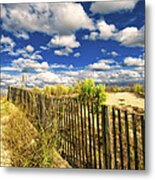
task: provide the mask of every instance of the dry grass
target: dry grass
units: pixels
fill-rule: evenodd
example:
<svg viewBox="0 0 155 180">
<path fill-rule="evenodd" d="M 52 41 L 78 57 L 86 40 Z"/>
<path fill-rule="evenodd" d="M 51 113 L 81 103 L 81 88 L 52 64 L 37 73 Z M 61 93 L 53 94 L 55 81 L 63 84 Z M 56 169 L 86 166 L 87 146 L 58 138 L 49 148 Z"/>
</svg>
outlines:
<svg viewBox="0 0 155 180">
<path fill-rule="evenodd" d="M 4 129 L 3 130 L 3 134 L 4 144 L 5 148 L 10 150 L 10 166 L 17 167 L 52 167 L 57 168 L 55 167 L 65 168 L 70 167 L 67 162 L 64 161 L 58 154 L 55 149 L 57 141 L 57 137 L 56 139 L 57 134 L 56 129 L 57 129 L 56 125 L 58 124 L 54 123 L 54 128 L 49 127 L 45 130 L 44 131 L 42 127 L 39 133 L 38 131 L 37 131 L 27 118 L 24 113 L 23 113 L 11 103 L 7 102 L 5 98 L 1 98 L 1 113 L 3 121 L 3 124 L 7 123 Z M 4 120 L 7 119 L 7 121 Z"/>
</svg>

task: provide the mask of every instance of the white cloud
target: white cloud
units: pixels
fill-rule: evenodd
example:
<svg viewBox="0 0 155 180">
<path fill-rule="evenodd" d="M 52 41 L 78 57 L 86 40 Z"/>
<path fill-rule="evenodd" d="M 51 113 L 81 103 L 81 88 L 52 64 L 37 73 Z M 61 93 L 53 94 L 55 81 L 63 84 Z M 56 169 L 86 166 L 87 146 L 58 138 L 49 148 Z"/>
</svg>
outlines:
<svg viewBox="0 0 155 180">
<path fill-rule="evenodd" d="M 102 53 L 106 53 L 108 51 L 106 49 L 102 48 L 101 51 Z"/>
<path fill-rule="evenodd" d="M 14 32 L 14 34 L 17 38 L 21 38 L 25 40 L 28 40 L 30 38 L 28 34 L 29 33 L 24 32 L 20 31 L 22 32 Z"/>
<path fill-rule="evenodd" d="M 90 35 L 84 35 L 83 39 L 86 40 L 96 40 L 98 38 L 99 34 L 98 32 L 91 32 Z"/>
<path fill-rule="evenodd" d="M 1 67 L 1 71 L 17 71 L 17 68 L 9 66 L 3 66 L 5 67 Z"/>
<path fill-rule="evenodd" d="M 100 20 L 96 22 L 96 30 L 100 31 L 98 32 L 92 32 L 88 35 L 86 35 L 82 38 L 85 40 L 94 40 L 101 39 L 106 40 L 111 39 L 116 35 L 114 34 L 118 31 L 117 30 L 114 24 L 109 24 L 104 20 Z"/>
<path fill-rule="evenodd" d="M 71 48 L 67 47 L 59 50 L 55 50 L 54 53 L 55 55 L 62 56 L 68 56 L 69 54 L 73 52 L 73 50 Z"/>
<path fill-rule="evenodd" d="M 96 2 L 92 3 L 91 8 L 90 6 L 90 10 L 94 13 L 108 14 L 111 13 L 123 10 L 125 11 L 129 11 L 133 10 L 139 0 L 125 0 L 121 1 L 113 0 L 114 1 L 110 0 L 106 0 L 106 2 Z"/>
<path fill-rule="evenodd" d="M 38 80 L 42 81 L 44 83 L 53 83 L 51 84 L 56 83 L 60 83 L 61 81 L 59 75 L 57 75 L 54 73 L 48 71 L 46 72 L 40 73 L 36 75 L 35 74 L 35 79 Z"/>
<path fill-rule="evenodd" d="M 139 29 L 136 27 L 127 27 L 119 31 L 118 30 L 115 26 L 114 24 L 109 24 L 104 20 L 100 20 L 96 22 L 96 30 L 100 31 L 98 32 L 92 32 L 88 35 L 84 35 L 83 39 L 86 40 L 94 40 L 101 39 L 106 40 L 111 39 L 117 41 L 122 45 L 128 47 L 144 47 L 144 26 Z"/>
<path fill-rule="evenodd" d="M 82 5 L 78 3 L 30 3 L 28 4 L 10 4 L 2 5 L 2 10 L 1 14 L 2 20 L 2 28 L 6 30 L 7 31 L 14 33 L 15 36 L 25 38 L 28 33 L 37 32 L 41 32 L 45 33 L 49 35 L 52 35 L 56 33 L 63 34 L 70 34 L 82 28 L 85 29 L 93 29 L 93 24 L 92 20 L 88 17 Z"/>
<path fill-rule="evenodd" d="M 62 49 L 56 50 L 55 49 L 54 54 L 55 54 L 59 56 L 67 56 L 71 53 L 72 53 L 74 48 L 78 48 L 80 45 L 80 44 L 77 40 L 76 42 L 76 38 L 74 34 L 70 34 L 72 35 L 55 35 L 50 41 L 47 45 L 47 48 L 58 47 L 63 47 Z M 45 47 L 42 48 L 45 49 Z"/>
<path fill-rule="evenodd" d="M 30 52 L 30 53 L 34 51 L 34 49 L 31 45 L 27 45 L 25 49 L 29 52 Z"/>
<path fill-rule="evenodd" d="M 13 50 L 9 52 L 10 57 L 11 56 L 15 56 L 15 57 L 19 56 L 30 59 L 35 60 L 42 60 L 43 58 L 39 53 L 41 52 L 39 51 L 35 51 L 33 46 L 29 45 L 27 45 L 27 46 L 23 48 L 17 49 L 15 51 Z"/>
<path fill-rule="evenodd" d="M 80 58 L 80 53 L 78 52 L 74 54 L 74 57 L 78 58 L 79 56 Z"/>
<path fill-rule="evenodd" d="M 71 65 L 68 66 L 64 64 L 60 64 L 54 63 L 55 64 L 51 64 L 50 67 L 50 68 L 54 69 L 57 68 L 61 68 L 66 69 L 64 68 L 70 69 L 75 68 L 73 67 L 75 66 Z"/>
<path fill-rule="evenodd" d="M 12 85 L 18 85 L 20 82 L 20 77 L 17 75 L 11 75 L 7 73 L 1 73 L 0 82 L 1 82 L 0 85 L 2 87 L 6 89 L 7 89 L 7 86 Z"/>
<path fill-rule="evenodd" d="M 143 27 L 140 29 L 139 29 L 136 27 L 128 27 L 124 29 L 115 34 L 115 40 L 116 40 L 122 44 L 123 45 L 129 47 L 144 47 L 144 27 Z"/>
<path fill-rule="evenodd" d="M 110 60 L 103 59 L 101 60 L 99 60 L 99 61 L 92 64 L 89 64 L 88 67 L 89 69 L 98 71 L 107 70 L 118 68 L 120 68 L 120 64 L 119 66 L 114 60 L 108 59 Z"/>
<path fill-rule="evenodd" d="M 13 60 L 12 63 L 13 67 L 17 68 L 19 72 L 20 71 L 27 71 L 29 70 L 40 71 L 38 72 L 46 70 L 50 67 L 49 66 L 47 62 L 45 62 L 39 63 L 39 62 L 29 59 L 19 58 L 17 60 Z"/>
<path fill-rule="evenodd" d="M 128 66 L 144 66 L 145 61 L 144 63 L 144 59 L 139 58 L 127 57 L 126 57 L 124 60 L 124 64 Z"/>
<path fill-rule="evenodd" d="M 57 35 L 53 38 L 51 40 L 48 44 L 49 47 L 54 47 L 52 46 L 57 47 L 63 47 L 76 48 L 80 46 L 80 43 L 76 41 L 76 38 L 74 34 L 70 35 Z"/>
<path fill-rule="evenodd" d="M 100 39 L 109 40 L 107 39 L 112 38 L 117 29 L 116 29 L 115 25 L 111 24 L 107 24 L 104 20 L 99 20 L 101 21 L 98 21 L 96 25 L 98 30 L 100 31 L 100 35 L 99 33 Z"/>
<path fill-rule="evenodd" d="M 115 57 L 120 55 L 115 51 L 111 51 L 113 52 L 110 52 L 110 56 L 111 55 Z"/>
<path fill-rule="evenodd" d="M 50 48 L 46 46 L 40 46 L 40 49 L 44 50 L 48 50 Z"/>
<path fill-rule="evenodd" d="M 1 54 L 3 52 L 12 52 L 16 44 L 15 43 L 10 37 L 6 37 L 2 35 L 0 41 L 0 50 Z"/>
<path fill-rule="evenodd" d="M 110 65 L 107 64 L 103 61 L 99 61 L 99 62 L 92 64 L 91 63 L 88 67 L 93 70 L 107 70 L 111 69 Z"/>
<path fill-rule="evenodd" d="M 102 48 L 101 51 L 103 53 L 107 55 L 108 55 L 115 57 L 120 55 L 115 51 L 108 52 L 106 49 Z"/>
</svg>

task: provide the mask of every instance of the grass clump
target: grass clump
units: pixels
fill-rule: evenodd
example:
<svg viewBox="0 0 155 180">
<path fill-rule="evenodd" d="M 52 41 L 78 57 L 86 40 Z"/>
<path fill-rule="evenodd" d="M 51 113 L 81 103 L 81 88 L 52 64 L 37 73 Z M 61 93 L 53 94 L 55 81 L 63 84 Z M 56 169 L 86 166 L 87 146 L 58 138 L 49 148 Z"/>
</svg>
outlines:
<svg viewBox="0 0 155 180">
<path fill-rule="evenodd" d="M 6 148 L 11 150 L 11 165 L 15 167 L 53 167 L 54 165 L 54 160 L 56 152 L 55 150 L 57 143 L 57 124 L 55 120 L 53 120 L 53 123 L 49 124 L 49 125 L 46 129 L 40 128 L 40 131 L 38 132 L 23 113 L 17 108 L 12 104 L 5 100 L 3 100 L 2 102 L 1 100 L 2 110 L 2 118 L 7 118 L 7 125 L 4 131 L 5 143 Z"/>
</svg>

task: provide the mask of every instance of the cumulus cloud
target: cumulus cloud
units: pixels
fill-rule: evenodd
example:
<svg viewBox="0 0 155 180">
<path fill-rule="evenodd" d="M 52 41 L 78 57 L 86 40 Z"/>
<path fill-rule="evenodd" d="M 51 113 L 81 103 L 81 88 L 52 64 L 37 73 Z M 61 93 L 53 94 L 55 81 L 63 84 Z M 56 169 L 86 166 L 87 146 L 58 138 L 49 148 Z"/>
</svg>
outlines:
<svg viewBox="0 0 155 180">
<path fill-rule="evenodd" d="M 10 51 L 9 54 L 11 56 L 16 56 L 14 57 L 20 56 L 26 58 L 28 58 L 34 60 L 42 60 L 43 59 L 41 55 L 40 56 L 40 51 L 35 51 L 34 47 L 31 45 L 27 45 L 26 47 L 17 49 L 15 50 Z"/>
<path fill-rule="evenodd" d="M 30 52 L 30 53 L 34 51 L 34 49 L 31 45 L 27 45 L 25 49 L 29 52 Z"/>
<path fill-rule="evenodd" d="M 91 30 L 94 28 L 92 20 L 88 17 L 82 5 L 78 3 L 31 3 L 27 4 L 8 4 L 2 5 L 1 18 L 2 16 L 2 28 L 6 30 L 7 31 L 12 32 L 15 36 L 25 38 L 25 40 L 28 36 L 28 33 L 39 32 L 45 33 L 49 35 L 52 35 L 56 33 L 63 34 L 70 34 L 82 28 Z"/>
<path fill-rule="evenodd" d="M 101 51 L 102 53 L 106 53 L 108 51 L 106 49 L 102 48 Z"/>
<path fill-rule="evenodd" d="M 120 55 L 115 51 L 108 52 L 106 49 L 102 48 L 101 51 L 103 53 L 107 55 L 108 55 L 115 57 Z"/>
<path fill-rule="evenodd" d="M 122 44 L 123 45 L 129 47 L 144 47 L 144 27 L 143 27 L 139 29 L 136 27 L 128 27 L 124 29 L 115 34 L 115 40 L 116 40 Z"/>
<path fill-rule="evenodd" d="M 76 48 L 80 46 L 80 44 L 77 40 L 76 42 L 76 38 L 74 34 L 70 34 L 72 35 L 57 35 L 53 37 L 55 38 L 52 38 L 48 44 L 49 47 L 63 47 Z"/>
<path fill-rule="evenodd" d="M 67 69 L 65 68 L 70 69 L 74 68 L 74 66 L 72 65 L 66 66 L 68 65 L 63 64 L 59 64 L 55 63 L 53 64 L 52 65 L 51 63 L 50 68 L 54 69 L 58 68 Z"/>
<path fill-rule="evenodd" d="M 112 51 L 110 54 L 115 57 L 115 56 L 119 56 L 119 55 L 116 51 Z"/>
<path fill-rule="evenodd" d="M 48 63 L 46 62 L 39 63 L 39 62 L 29 59 L 19 58 L 17 60 L 13 60 L 12 63 L 13 67 L 17 68 L 19 72 L 20 71 L 27 71 L 32 70 L 40 72 L 41 71 L 47 70 L 49 67 Z"/>
<path fill-rule="evenodd" d="M 88 68 L 87 69 L 75 71 L 75 70 L 65 72 L 65 76 L 66 75 L 70 77 L 73 77 L 75 81 L 84 80 L 82 79 L 88 78 L 92 78 L 97 83 L 104 83 L 121 84 L 127 84 L 131 82 L 142 82 L 144 79 L 144 71 L 142 71 L 135 69 L 128 69 L 112 68 L 108 70 L 100 70 L 102 71 L 95 70 L 91 71 L 93 70 Z"/>
<path fill-rule="evenodd" d="M 97 70 L 93 70 L 87 67 L 85 69 L 79 70 L 74 69 L 70 69 L 66 71 L 63 70 L 58 73 L 50 71 L 47 69 L 44 71 L 38 71 L 35 73 L 29 73 L 31 72 L 26 73 L 28 81 L 27 82 L 27 86 L 36 86 L 43 87 L 48 84 L 60 84 L 71 85 L 76 81 L 82 80 L 86 78 L 92 78 L 97 83 L 103 83 L 126 84 L 135 82 L 135 83 L 144 81 L 144 75 L 145 77 L 144 71 L 144 67 L 140 66 L 135 68 L 130 69 L 122 68 L 112 68 L 108 70 L 103 70 L 99 71 Z M 1 77 L 1 83 L 5 88 L 9 85 L 20 85 L 21 83 L 21 79 L 22 73 L 17 75 L 13 75 L 7 74 L 2 72 Z M 109 60 L 105 60 L 105 64 L 107 63 L 108 65 Z M 110 62 L 111 66 L 113 64 L 113 60 L 111 60 Z M 60 65 L 56 65 L 54 66 L 58 66 Z"/>
<path fill-rule="evenodd" d="M 48 83 L 46 84 L 52 83 L 50 84 L 56 83 L 60 83 L 61 82 L 60 79 L 59 75 L 57 75 L 54 73 L 47 71 L 48 72 L 43 72 L 36 75 L 35 74 L 35 79 L 38 80 L 42 81 L 44 83 Z"/>
<path fill-rule="evenodd" d="M 74 57 L 78 58 L 80 55 L 80 53 L 78 52 L 74 54 Z"/>
<path fill-rule="evenodd" d="M 125 0 L 121 1 L 113 0 L 114 1 L 110 0 L 106 0 L 106 2 L 96 2 L 92 3 L 91 8 L 90 6 L 90 11 L 92 11 L 94 13 L 108 14 L 111 13 L 123 10 L 124 11 L 130 11 L 134 9 L 136 5 L 139 0 Z"/>
<path fill-rule="evenodd" d="M 55 55 L 62 56 L 67 56 L 71 53 L 72 53 L 74 48 L 78 48 L 80 45 L 80 44 L 77 40 L 76 42 L 76 38 L 74 34 L 70 34 L 72 35 L 55 35 L 50 41 L 47 45 L 47 48 L 55 48 L 60 47 L 58 48 L 62 47 L 62 49 L 56 50 L 54 52 Z M 42 47 L 42 48 L 46 50 L 46 47 Z"/>
<path fill-rule="evenodd" d="M 98 71 L 107 70 L 118 68 L 120 68 L 120 64 L 119 66 L 115 61 L 110 59 L 108 60 L 102 59 L 104 60 L 99 60 L 99 61 L 92 64 L 89 64 L 88 67 L 89 69 Z"/>
<path fill-rule="evenodd" d="M 99 33 L 97 32 L 91 32 L 90 35 L 84 35 L 83 40 L 94 40 L 98 39 Z"/>
<path fill-rule="evenodd" d="M 54 53 L 55 55 L 62 56 L 68 56 L 69 54 L 73 52 L 73 50 L 71 48 L 67 47 L 59 50 L 55 50 Z"/>
<path fill-rule="evenodd" d="M 107 64 L 103 61 L 99 61 L 99 62 L 92 64 L 91 64 L 87 67 L 93 70 L 107 70 L 111 69 L 111 66 Z"/>
<path fill-rule="evenodd" d="M 2 68 L 1 66 L 1 71 L 16 71 L 19 70 L 15 67 L 7 66 L 3 66 Z"/>
<path fill-rule="evenodd" d="M 6 88 L 10 85 L 16 85 L 20 84 L 21 79 L 20 78 L 18 75 L 11 75 L 7 73 L 3 73 L 2 71 L 0 78 L 0 83 L 1 81 L 0 86 L 0 87 L 4 89 L 8 89 Z"/>
<path fill-rule="evenodd" d="M 21 31 L 20 32 L 16 31 L 15 33 L 14 31 L 14 35 L 18 38 L 21 38 L 25 40 L 28 40 L 30 38 L 28 33 Z"/>
<path fill-rule="evenodd" d="M 97 31 L 90 32 L 90 34 L 88 35 L 84 35 L 83 39 L 86 40 L 94 40 L 101 39 L 105 40 L 112 39 L 117 31 L 117 30 L 114 24 L 109 24 L 104 20 L 98 20 L 96 23 L 96 29 Z"/>
<path fill-rule="evenodd" d="M 96 25 L 98 30 L 100 31 L 100 35 L 99 33 L 100 38 L 106 40 L 113 37 L 114 34 L 116 30 L 116 28 L 114 24 L 108 24 L 103 20 L 99 20 L 101 21 L 98 21 Z"/>
<path fill-rule="evenodd" d="M 144 26 L 139 29 L 136 27 L 127 27 L 119 31 L 115 26 L 114 24 L 109 24 L 104 20 L 100 20 L 96 22 L 96 31 L 94 32 L 92 32 L 88 35 L 84 35 L 83 39 L 86 40 L 95 40 L 100 39 L 107 40 L 111 39 L 116 41 L 120 43 L 122 45 L 128 47 L 144 47 Z"/>
<path fill-rule="evenodd" d="M 144 59 L 139 58 L 127 57 L 126 57 L 124 60 L 124 64 L 127 66 L 144 66 L 145 61 L 144 63 Z"/>
<path fill-rule="evenodd" d="M 7 37 L 2 35 L 0 41 L 0 50 L 1 54 L 3 52 L 12 52 L 16 44 L 15 43 L 10 37 Z"/>
</svg>

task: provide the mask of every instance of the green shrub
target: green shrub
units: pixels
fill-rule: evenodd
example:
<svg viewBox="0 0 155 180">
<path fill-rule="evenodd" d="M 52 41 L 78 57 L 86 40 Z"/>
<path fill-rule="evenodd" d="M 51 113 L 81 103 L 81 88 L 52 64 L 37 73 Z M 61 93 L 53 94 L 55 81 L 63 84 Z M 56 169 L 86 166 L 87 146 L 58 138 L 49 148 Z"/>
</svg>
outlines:
<svg viewBox="0 0 155 180">
<path fill-rule="evenodd" d="M 83 80 L 83 81 L 79 83 L 79 98 L 82 102 L 86 102 L 85 101 L 89 103 L 90 102 L 94 102 L 95 108 L 96 109 L 100 109 L 101 105 L 106 101 L 107 93 L 105 91 L 105 85 L 100 84 L 96 85 L 95 84 L 93 79 L 87 79 Z"/>
<path fill-rule="evenodd" d="M 144 86 L 140 84 L 134 84 L 133 87 L 133 91 L 138 94 L 145 92 L 144 91 Z"/>
</svg>

